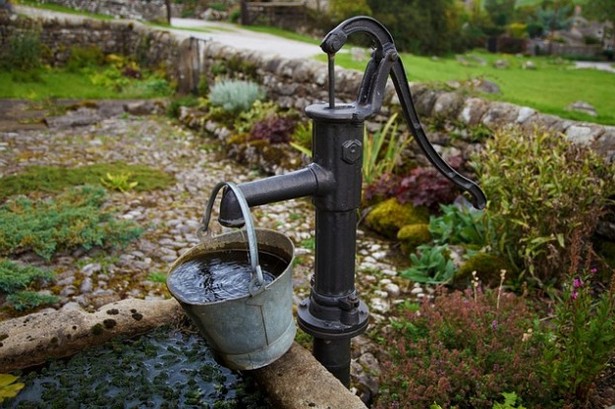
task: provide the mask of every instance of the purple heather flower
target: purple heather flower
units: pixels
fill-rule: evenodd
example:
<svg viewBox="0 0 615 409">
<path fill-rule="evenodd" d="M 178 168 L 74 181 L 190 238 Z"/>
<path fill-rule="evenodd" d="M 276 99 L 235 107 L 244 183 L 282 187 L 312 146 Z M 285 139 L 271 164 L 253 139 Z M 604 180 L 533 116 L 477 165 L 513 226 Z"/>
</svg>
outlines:
<svg viewBox="0 0 615 409">
<path fill-rule="evenodd" d="M 576 300 L 578 296 L 578 291 L 574 290 L 571 295 L 571 299 L 574 300 Z"/>
<path fill-rule="evenodd" d="M 597 268 L 593 267 L 595 268 L 591 268 L 590 271 L 591 274 L 595 274 L 597 272 Z"/>
<path fill-rule="evenodd" d="M 577 289 L 583 286 L 583 281 L 579 278 L 578 277 L 573 280 L 573 288 L 576 289 Z"/>
<path fill-rule="evenodd" d="M 497 320 L 493 320 L 491 324 L 491 327 L 493 331 L 497 330 L 498 325 L 498 321 Z"/>
</svg>

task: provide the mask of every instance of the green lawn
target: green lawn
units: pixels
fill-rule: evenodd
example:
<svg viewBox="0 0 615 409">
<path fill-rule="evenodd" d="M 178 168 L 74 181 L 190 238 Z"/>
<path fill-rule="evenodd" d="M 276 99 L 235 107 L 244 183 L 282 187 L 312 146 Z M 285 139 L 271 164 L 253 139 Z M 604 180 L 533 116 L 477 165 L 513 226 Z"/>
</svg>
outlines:
<svg viewBox="0 0 615 409">
<path fill-rule="evenodd" d="M 153 82 L 133 80 L 120 91 L 111 86 L 99 85 L 94 85 L 89 76 L 82 73 L 73 73 L 60 70 L 43 70 L 40 75 L 40 81 L 29 82 L 15 81 L 14 74 L 4 71 L 0 71 L 0 98 L 40 100 L 51 98 L 105 99 L 122 99 L 159 97 L 167 95 L 164 89 L 160 91 Z"/>
<path fill-rule="evenodd" d="M 604 124 L 615 125 L 615 98 L 613 94 L 615 87 L 615 74 L 593 70 L 576 70 L 571 63 L 546 57 L 532 58 L 474 52 L 463 57 L 470 63 L 464 66 L 453 57 L 432 59 L 428 57 L 420 57 L 408 54 L 402 54 L 402 58 L 409 80 L 413 82 L 434 82 L 461 81 L 477 77 L 482 77 L 498 84 L 501 89 L 501 94 L 493 95 L 482 95 L 483 97 L 531 107 L 541 112 L 577 120 L 585 120 Z M 598 116 L 594 118 L 587 115 L 567 111 L 566 107 L 571 103 L 578 100 L 586 101 L 596 108 Z M 349 54 L 341 53 L 336 56 L 336 64 L 348 68 L 364 70 L 366 62 L 353 62 Z M 509 61 L 509 69 L 495 69 L 492 64 L 497 58 Z M 530 60 L 537 66 L 536 70 L 522 70 L 522 62 Z M 482 58 L 488 63 L 483 66 L 473 60 L 471 56 Z M 327 58 L 323 54 L 322 61 Z"/>
</svg>

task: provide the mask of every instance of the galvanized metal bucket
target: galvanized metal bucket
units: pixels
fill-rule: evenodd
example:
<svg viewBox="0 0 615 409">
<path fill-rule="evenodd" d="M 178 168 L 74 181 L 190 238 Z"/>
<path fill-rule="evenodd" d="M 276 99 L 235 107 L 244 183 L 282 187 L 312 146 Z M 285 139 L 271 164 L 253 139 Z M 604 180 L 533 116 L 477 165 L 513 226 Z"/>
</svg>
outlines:
<svg viewBox="0 0 615 409">
<path fill-rule="evenodd" d="M 245 230 L 209 237 L 176 260 L 171 267 L 167 279 L 167 286 L 172 295 L 178 300 L 186 313 L 192 320 L 218 357 L 229 368 L 243 370 L 255 369 L 268 365 L 283 355 L 291 346 L 295 337 L 296 329 L 292 313 L 292 264 L 294 256 L 294 247 L 292 242 L 286 235 L 270 230 L 254 228 L 249 208 L 240 190 L 232 183 L 223 182 L 214 187 L 203 220 L 204 230 L 207 230 L 213 204 L 218 191 L 225 186 L 231 189 L 235 194 L 241 207 L 246 226 Z M 173 285 L 173 274 L 183 264 L 191 261 L 217 257 L 230 250 L 246 251 L 246 240 L 249 249 L 252 275 L 248 290 L 249 294 L 243 297 L 211 302 L 196 303 L 185 298 L 180 290 Z M 259 253 L 268 253 L 287 262 L 286 268 L 271 282 L 265 285 L 259 261 Z"/>
</svg>

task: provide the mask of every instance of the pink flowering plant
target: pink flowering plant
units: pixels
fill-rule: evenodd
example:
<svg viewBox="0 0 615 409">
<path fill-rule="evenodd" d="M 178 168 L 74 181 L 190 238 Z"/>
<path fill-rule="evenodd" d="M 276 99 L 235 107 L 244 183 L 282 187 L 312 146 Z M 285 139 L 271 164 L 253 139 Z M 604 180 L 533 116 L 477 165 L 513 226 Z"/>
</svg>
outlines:
<svg viewBox="0 0 615 409">
<path fill-rule="evenodd" d="M 574 403 L 576 407 L 584 407 L 587 403 L 590 394 L 600 374 L 606 367 L 615 350 L 615 290 L 612 285 L 605 289 L 593 284 L 597 269 L 591 268 L 589 272 L 570 277 L 564 289 L 561 300 L 556 304 L 554 318 L 549 327 L 544 331 L 545 339 L 545 346 L 542 369 L 543 376 L 551 391 L 553 398 L 562 398 L 569 403 Z"/>
</svg>

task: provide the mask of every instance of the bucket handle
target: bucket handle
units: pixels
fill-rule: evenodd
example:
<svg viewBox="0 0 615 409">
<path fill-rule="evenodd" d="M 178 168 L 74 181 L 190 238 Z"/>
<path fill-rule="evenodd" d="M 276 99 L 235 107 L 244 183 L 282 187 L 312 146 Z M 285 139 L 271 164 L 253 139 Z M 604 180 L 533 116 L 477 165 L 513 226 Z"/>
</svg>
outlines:
<svg viewBox="0 0 615 409">
<path fill-rule="evenodd" d="M 264 280 L 262 270 L 259 261 L 256 234 L 249 206 L 242 192 L 237 185 L 231 182 L 219 182 L 213 189 L 204 214 L 202 220 L 202 225 L 199 231 L 199 237 L 207 233 L 213 207 L 217 194 L 223 187 L 227 187 L 232 190 L 236 197 L 242 213 L 245 223 L 251 265 L 253 273 L 248 289 L 251 296 L 255 296 L 265 290 Z"/>
</svg>

